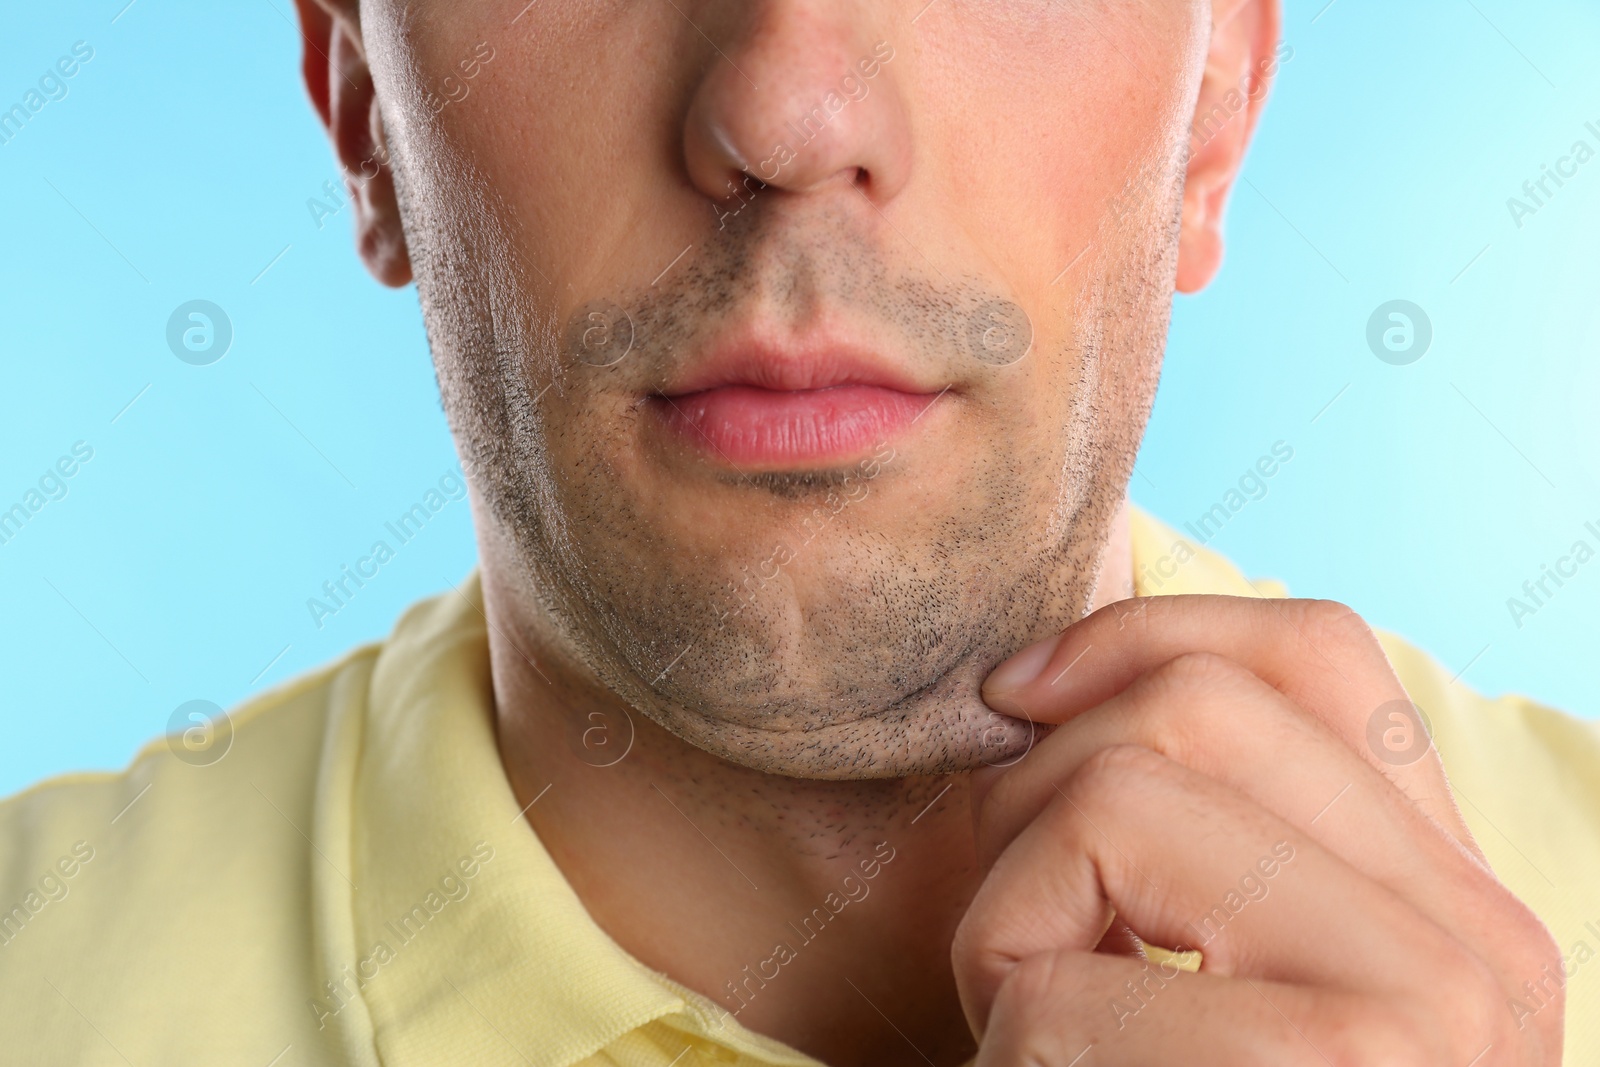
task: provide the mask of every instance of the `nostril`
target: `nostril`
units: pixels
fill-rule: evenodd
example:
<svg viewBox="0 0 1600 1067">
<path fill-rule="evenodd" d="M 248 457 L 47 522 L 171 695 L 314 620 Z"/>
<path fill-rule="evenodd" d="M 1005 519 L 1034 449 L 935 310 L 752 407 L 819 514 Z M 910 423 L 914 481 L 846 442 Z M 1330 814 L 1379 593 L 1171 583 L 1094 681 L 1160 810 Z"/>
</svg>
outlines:
<svg viewBox="0 0 1600 1067">
<path fill-rule="evenodd" d="M 759 194 L 763 198 L 781 193 L 836 195 L 854 188 L 879 205 L 892 198 L 905 182 L 911 158 L 906 108 L 895 81 L 881 69 L 885 60 L 854 62 L 861 32 L 841 19 L 838 26 L 798 2 L 748 5 L 753 12 L 736 52 L 709 66 L 683 117 L 682 153 L 690 185 L 717 206 L 720 215 Z M 762 87 L 753 92 L 742 73 Z"/>
</svg>

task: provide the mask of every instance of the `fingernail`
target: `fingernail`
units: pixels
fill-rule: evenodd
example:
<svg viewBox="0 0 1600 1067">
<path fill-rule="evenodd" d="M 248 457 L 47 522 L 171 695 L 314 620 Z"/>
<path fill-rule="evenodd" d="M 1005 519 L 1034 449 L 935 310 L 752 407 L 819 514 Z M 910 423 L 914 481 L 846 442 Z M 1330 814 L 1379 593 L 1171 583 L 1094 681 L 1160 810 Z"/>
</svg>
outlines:
<svg viewBox="0 0 1600 1067">
<path fill-rule="evenodd" d="M 982 687 L 985 695 L 1006 693 L 1020 689 L 1037 679 L 1050 661 L 1060 642 L 1062 636 L 1057 634 L 1032 645 L 1006 660 L 989 675 Z"/>
</svg>

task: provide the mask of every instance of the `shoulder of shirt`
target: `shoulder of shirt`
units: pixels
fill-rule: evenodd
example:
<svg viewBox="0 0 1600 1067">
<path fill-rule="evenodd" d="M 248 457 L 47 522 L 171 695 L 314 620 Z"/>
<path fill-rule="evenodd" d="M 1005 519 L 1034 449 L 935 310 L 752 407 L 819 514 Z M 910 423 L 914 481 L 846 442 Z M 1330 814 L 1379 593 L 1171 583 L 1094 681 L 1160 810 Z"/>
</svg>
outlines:
<svg viewBox="0 0 1600 1067">
<path fill-rule="evenodd" d="M 179 770 L 199 770 L 172 757 L 171 735 L 159 736 L 145 743 L 122 770 L 73 771 L 50 776 L 0 800 L 0 839 L 4 838 L 6 824 L 51 804 L 111 802 L 124 798 L 119 790 L 136 781 L 139 789 Z M 226 709 L 226 717 L 233 736 L 232 746 L 270 742 L 286 728 L 306 725 L 302 720 L 291 723 L 285 709 L 311 710 L 326 700 L 328 690 L 342 676 L 365 665 L 382 651 L 383 640 L 361 644 L 331 661 L 308 670 Z"/>
<path fill-rule="evenodd" d="M 368 678 L 377 659 L 387 648 L 396 650 L 392 654 L 414 651 L 448 623 L 448 593 L 422 597 L 405 608 L 386 637 L 358 644 L 335 658 L 235 704 L 225 712 L 234 737 L 232 749 L 214 766 L 226 767 L 237 751 L 261 750 L 268 756 L 280 753 L 283 742 L 316 732 L 317 720 L 337 685 Z M 202 770 L 172 758 L 171 737 L 162 735 L 147 742 L 121 771 L 82 771 L 50 776 L 0 800 L 0 846 L 11 844 L 6 827 L 26 813 L 56 804 L 90 805 L 129 799 L 121 791 L 137 781 L 136 790 L 163 776 L 181 781 L 184 772 Z M 476 591 L 476 570 L 464 583 L 470 594 Z M 0 847 L 0 862 L 10 853 Z M 200 783 L 184 782 L 186 789 Z M 239 778 L 218 774 L 213 778 Z"/>
<path fill-rule="evenodd" d="M 290 794 L 303 794 L 319 760 L 325 715 L 335 688 L 365 677 L 383 646 L 382 640 L 355 647 L 339 657 L 226 709 L 225 722 L 231 737 L 224 755 L 211 765 L 192 765 L 176 757 L 173 736 L 162 736 L 145 743 L 122 770 L 72 772 L 46 778 L 0 801 L 0 913 L 77 837 L 89 840 L 108 837 L 114 827 L 120 836 L 170 817 L 175 828 L 202 829 L 208 810 L 205 805 L 225 793 L 261 793 L 264 801 L 302 808 L 309 797 L 268 795 L 272 786 L 289 787 Z M 147 864 L 148 853 L 127 848 L 127 871 Z M 94 862 L 109 867 L 100 848 Z M 286 825 L 282 829 L 292 837 L 296 830 Z"/>
<path fill-rule="evenodd" d="M 0 999 L 28 1004 L 50 992 L 18 987 L 24 968 L 4 966 L 21 949 L 29 956 L 65 960 L 64 971 L 80 970 L 92 959 L 154 963 L 165 945 L 195 943 L 192 928 L 211 919 L 221 928 L 237 921 L 237 909 L 210 897 L 244 885 L 262 903 L 302 899 L 316 851 L 306 847 L 320 765 L 326 757 L 329 710 L 343 687 L 364 688 L 388 640 L 369 643 L 229 709 L 233 740 L 226 756 L 212 766 L 191 766 L 176 758 L 164 737 L 147 744 L 122 771 L 54 776 L 0 802 L 0 939 L 12 935 L 0 949 Z M 1396 635 L 1378 637 L 1403 686 L 1427 718 L 1463 816 L 1499 877 L 1551 927 L 1562 953 L 1589 957 L 1600 944 L 1600 728 L 1517 694 L 1489 698 L 1473 691 L 1430 657 Z M 1280 583 L 1249 579 L 1226 559 L 1135 509 L 1133 525 L 1135 581 L 1139 594 L 1203 593 L 1287 597 Z M 1600 985 L 1589 981 L 1569 989 L 1569 1049 L 1600 1049 Z M 256 928 L 230 932 L 241 945 L 262 938 L 304 938 L 303 917 L 265 907 Z M 424 617 L 444 611 L 440 597 L 412 604 L 395 630 L 414 617 L 418 634 L 429 631 Z M 162 983 L 151 981 L 152 1013 L 161 1012 Z M 42 882 L 47 876 L 66 893 L 58 902 Z M 23 925 L 3 926 L 20 905 L 26 913 Z"/>
<path fill-rule="evenodd" d="M 172 1064 L 259 1056 L 263 1064 L 283 1046 L 264 1048 L 278 1034 L 291 1033 L 307 1063 L 339 1062 L 304 1031 L 306 991 L 315 989 L 308 943 L 314 845 L 318 784 L 333 747 L 331 712 L 343 693 L 363 690 L 383 643 L 374 641 L 237 705 L 226 712 L 232 738 L 222 758 L 205 767 L 182 762 L 165 737 L 150 741 L 121 772 L 70 773 L 42 781 L 0 802 L 0 1002 L 8 1004 L 7 1048 L 36 1062 L 85 1062 L 104 1055 L 102 1039 L 83 1019 L 120 1030 L 119 1042 L 163 1041 Z M 207 1021 L 186 1027 L 170 1026 L 173 1006 L 180 999 Z M 138 1020 L 163 1020 L 160 1037 Z M 248 1023 L 238 1013 L 242 1004 L 252 1004 Z"/>
</svg>

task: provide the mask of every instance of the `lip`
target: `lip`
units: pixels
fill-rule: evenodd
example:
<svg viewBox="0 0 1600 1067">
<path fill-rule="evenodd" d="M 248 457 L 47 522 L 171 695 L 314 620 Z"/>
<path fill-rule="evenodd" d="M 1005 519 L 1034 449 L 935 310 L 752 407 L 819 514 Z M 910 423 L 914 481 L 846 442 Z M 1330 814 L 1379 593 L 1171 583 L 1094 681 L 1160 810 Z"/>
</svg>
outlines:
<svg viewBox="0 0 1600 1067">
<path fill-rule="evenodd" d="M 740 331 L 713 345 L 659 390 L 660 395 L 675 397 L 725 386 L 740 385 L 778 391 L 801 391 L 845 385 L 869 385 L 915 395 L 936 392 L 946 384 L 921 381 L 869 347 L 819 332 L 803 339 L 778 341 L 767 331 L 753 328 Z"/>
<path fill-rule="evenodd" d="M 688 447 L 740 469 L 814 468 L 849 461 L 904 431 L 944 392 L 942 387 L 924 384 L 867 349 L 818 339 L 808 344 L 780 345 L 746 334 L 714 348 L 663 389 L 648 398 L 648 406 L 663 429 Z"/>
</svg>

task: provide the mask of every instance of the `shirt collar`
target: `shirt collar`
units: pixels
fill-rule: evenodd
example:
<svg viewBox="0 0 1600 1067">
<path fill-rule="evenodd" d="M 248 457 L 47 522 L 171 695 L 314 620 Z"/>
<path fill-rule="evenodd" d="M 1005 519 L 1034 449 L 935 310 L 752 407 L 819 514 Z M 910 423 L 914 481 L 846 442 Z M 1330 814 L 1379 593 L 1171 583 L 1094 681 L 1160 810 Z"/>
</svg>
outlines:
<svg viewBox="0 0 1600 1067">
<path fill-rule="evenodd" d="M 341 772 L 325 769 L 320 790 L 328 800 L 346 796 L 349 827 L 318 834 L 330 852 L 347 829 L 349 877 L 319 871 L 319 938 L 328 975 L 349 998 L 331 992 L 324 1004 L 339 1007 L 348 1046 L 350 1025 L 359 1013 L 384 1064 L 400 1067 L 448 1062 L 519 1063 L 534 1067 L 567 1067 L 622 1039 L 655 1042 L 671 1060 L 677 1040 L 724 1061 L 750 1060 L 780 1067 L 821 1067 L 816 1060 L 744 1028 L 715 1002 L 642 965 L 597 926 L 523 817 L 500 762 L 492 718 L 493 701 L 481 585 L 476 571 L 452 591 L 407 610 L 374 661 L 363 714 L 333 715 L 330 731 L 344 731 L 352 757 Z M 1229 564 L 1136 509 L 1131 518 L 1136 591 L 1141 595 L 1203 592 L 1264 595 Z M 334 700 L 360 704 L 360 694 L 344 693 Z"/>
<path fill-rule="evenodd" d="M 643 1026 L 660 1042 L 700 1046 L 715 1058 L 798 1067 L 821 1067 L 815 1060 L 744 1028 L 715 1003 L 639 963 L 597 926 L 525 819 L 501 765 L 492 718 L 493 700 L 481 586 L 476 570 L 455 590 L 416 605 L 404 615 L 374 663 L 352 797 L 350 908 L 360 990 L 382 1061 L 396 1067 L 453 1062 L 508 1062 L 540 1067 L 568 1067 Z"/>
</svg>

